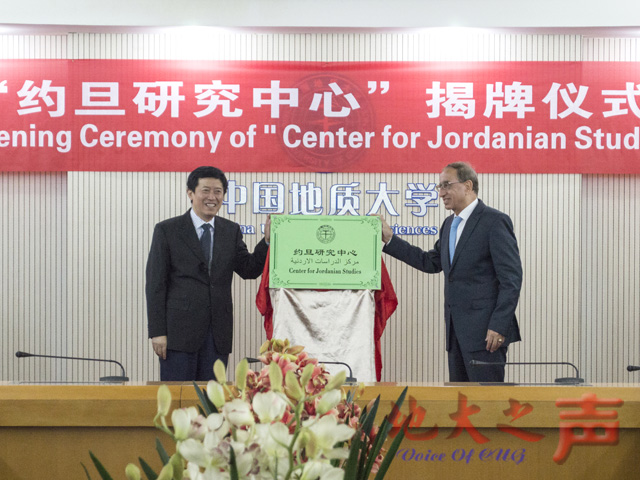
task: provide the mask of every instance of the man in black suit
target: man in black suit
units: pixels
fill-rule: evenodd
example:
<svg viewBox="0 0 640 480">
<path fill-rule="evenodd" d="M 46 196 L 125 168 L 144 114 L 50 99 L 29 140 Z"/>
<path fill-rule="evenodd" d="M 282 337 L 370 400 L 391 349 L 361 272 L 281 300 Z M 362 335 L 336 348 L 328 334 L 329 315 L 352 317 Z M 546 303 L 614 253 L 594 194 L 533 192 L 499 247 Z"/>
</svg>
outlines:
<svg viewBox="0 0 640 480">
<path fill-rule="evenodd" d="M 382 217 L 384 252 L 426 273 L 444 272 L 445 280 L 444 295 L 445 301 L 446 344 L 451 382 L 504 382 L 504 366 L 468 366 L 471 360 L 502 363 L 506 362 L 507 345 L 521 340 L 515 311 L 519 298 L 522 281 L 522 268 L 516 239 L 510 218 L 505 214 L 487 206 L 477 198 L 479 189 L 477 175 L 470 165 L 460 162 L 447 165 L 440 175 L 439 192 L 445 208 L 455 213 L 445 219 L 440 231 L 440 237 L 432 250 L 425 251 L 392 234 L 392 230 Z"/>
<path fill-rule="evenodd" d="M 246 279 L 260 277 L 265 263 L 270 233 L 270 219 L 266 222 L 265 237 L 257 245 L 253 253 L 248 252 L 238 224 L 217 216 L 227 190 L 228 182 L 223 172 L 215 167 L 204 166 L 196 169 L 188 176 L 187 193 L 193 207 L 183 215 L 160 222 L 155 227 L 146 269 L 146 291 L 149 335 L 154 351 L 160 359 L 161 381 L 213 380 L 213 363 L 220 358 L 225 364 L 232 349 L 233 325 L 233 310 L 231 286 L 234 272 Z"/>
</svg>

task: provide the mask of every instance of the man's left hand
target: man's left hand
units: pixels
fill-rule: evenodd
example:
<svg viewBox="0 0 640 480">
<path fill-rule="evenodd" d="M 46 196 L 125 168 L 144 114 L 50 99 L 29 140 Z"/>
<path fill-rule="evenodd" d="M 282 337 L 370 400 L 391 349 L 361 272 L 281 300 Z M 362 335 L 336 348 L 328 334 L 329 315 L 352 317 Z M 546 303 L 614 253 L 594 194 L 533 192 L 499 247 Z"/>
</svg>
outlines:
<svg viewBox="0 0 640 480">
<path fill-rule="evenodd" d="M 264 233 L 265 237 L 265 241 L 268 245 L 270 242 L 270 234 L 271 220 L 271 216 L 270 213 L 267 217 L 267 220 L 265 224 L 265 231 Z"/>
<path fill-rule="evenodd" d="M 486 342 L 486 350 L 492 353 L 494 352 L 503 345 L 505 341 L 505 337 L 499 333 L 490 329 L 487 331 Z"/>
</svg>

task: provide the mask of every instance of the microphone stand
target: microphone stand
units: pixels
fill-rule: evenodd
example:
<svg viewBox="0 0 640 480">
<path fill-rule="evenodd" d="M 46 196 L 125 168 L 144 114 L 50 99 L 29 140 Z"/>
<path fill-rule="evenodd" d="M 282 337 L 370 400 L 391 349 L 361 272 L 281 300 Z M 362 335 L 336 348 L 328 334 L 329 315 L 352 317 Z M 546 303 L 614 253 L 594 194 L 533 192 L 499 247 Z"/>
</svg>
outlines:
<svg viewBox="0 0 640 480">
<path fill-rule="evenodd" d="M 567 362 L 488 362 L 476 360 L 470 360 L 469 365 L 473 367 L 476 366 L 498 365 L 502 366 L 511 365 L 562 365 L 571 366 L 575 371 L 575 377 L 561 377 L 555 379 L 555 383 L 566 384 L 577 384 L 584 383 L 584 379 L 580 378 L 578 368 L 573 363 Z"/>
<path fill-rule="evenodd" d="M 345 384 L 353 384 L 357 383 L 357 379 L 353 375 L 352 369 L 348 364 L 344 362 L 334 361 L 324 361 L 318 360 L 319 363 L 326 364 L 340 365 L 345 366 L 348 370 L 349 374 L 345 380 Z M 248 363 L 262 363 L 259 359 L 251 357 L 245 357 Z"/>
<path fill-rule="evenodd" d="M 113 360 L 81 357 L 61 356 L 38 354 L 33 354 L 21 351 L 16 351 L 15 356 L 19 358 L 30 357 L 35 357 L 59 359 L 76 360 L 103 362 L 107 362 L 114 363 L 120 366 L 122 372 L 122 376 L 108 376 L 100 377 L 99 381 L 113 383 L 126 382 L 130 380 L 126 375 L 124 367 L 120 362 Z"/>
</svg>

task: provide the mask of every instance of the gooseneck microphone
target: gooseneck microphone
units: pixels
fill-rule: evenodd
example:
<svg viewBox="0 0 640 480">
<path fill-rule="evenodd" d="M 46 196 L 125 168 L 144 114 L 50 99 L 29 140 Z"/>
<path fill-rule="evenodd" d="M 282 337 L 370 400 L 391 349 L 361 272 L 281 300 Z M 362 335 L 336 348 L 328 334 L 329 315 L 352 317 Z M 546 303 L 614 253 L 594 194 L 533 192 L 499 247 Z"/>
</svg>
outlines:
<svg viewBox="0 0 640 480">
<path fill-rule="evenodd" d="M 353 376 L 353 373 L 351 368 L 347 363 L 338 361 L 323 361 L 319 360 L 318 362 L 324 364 L 339 365 L 344 366 L 348 369 L 349 375 L 345 378 L 345 383 L 357 383 L 357 379 Z"/>
<path fill-rule="evenodd" d="M 515 365 L 525 365 L 529 366 L 538 365 L 560 365 L 571 366 L 575 371 L 575 377 L 563 377 L 555 379 L 555 383 L 568 384 L 575 384 L 584 383 L 584 379 L 580 378 L 578 368 L 573 363 L 567 362 L 489 362 L 477 360 L 470 360 L 469 365 L 473 367 L 478 366 L 496 365 L 500 366 Z"/>
<path fill-rule="evenodd" d="M 52 355 L 34 354 L 21 351 L 16 351 L 15 356 L 19 358 L 30 357 L 34 357 L 58 359 L 88 361 L 116 363 L 122 370 L 122 376 L 108 376 L 100 377 L 100 382 L 126 382 L 130 379 L 126 376 L 124 366 L 119 362 L 114 360 L 80 357 L 62 356 Z"/>
<path fill-rule="evenodd" d="M 353 375 L 352 369 L 348 364 L 344 362 L 334 361 L 326 361 L 318 360 L 318 363 L 336 365 L 340 365 L 344 366 L 348 369 L 349 375 L 345 378 L 345 383 L 357 383 L 357 379 Z M 245 357 L 248 363 L 261 363 L 261 360 L 251 357 Z"/>
<path fill-rule="evenodd" d="M 629 372 L 636 371 L 640 370 L 640 366 L 629 365 L 628 364 L 627 369 Z"/>
</svg>

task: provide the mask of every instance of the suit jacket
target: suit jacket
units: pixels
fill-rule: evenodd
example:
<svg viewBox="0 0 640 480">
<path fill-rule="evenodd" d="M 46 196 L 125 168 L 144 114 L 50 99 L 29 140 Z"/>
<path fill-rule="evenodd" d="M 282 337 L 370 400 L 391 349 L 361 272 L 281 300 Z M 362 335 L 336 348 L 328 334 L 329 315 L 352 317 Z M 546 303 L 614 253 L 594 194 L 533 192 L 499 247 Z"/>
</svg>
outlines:
<svg viewBox="0 0 640 480">
<path fill-rule="evenodd" d="M 155 227 L 146 269 L 146 290 L 149 338 L 167 335 L 167 349 L 194 353 L 201 347 L 210 323 L 213 327 L 215 345 L 220 354 L 229 354 L 232 349 L 233 325 L 232 280 L 234 271 L 244 278 L 256 278 L 262 273 L 268 248 L 263 238 L 257 245 L 253 254 L 249 252 L 243 240 L 239 224 L 220 217 L 215 218 L 214 242 L 210 272 L 207 268 L 201 246 L 189 212 L 185 214 L 160 222 Z"/>
<path fill-rule="evenodd" d="M 394 235 L 383 251 L 426 273 L 443 272 L 445 279 L 444 292 L 447 347 L 449 351 L 452 321 L 459 343 L 464 351 L 478 351 L 486 348 L 486 335 L 488 328 L 505 336 L 505 346 L 521 339 L 515 312 L 519 297 L 522 281 L 522 268 L 517 243 L 510 218 L 505 214 L 480 202 L 467 220 L 455 250 L 453 261 L 449 261 L 449 234 L 454 215 L 447 217 L 440 230 L 440 237 L 431 251 L 425 251 Z"/>
</svg>

